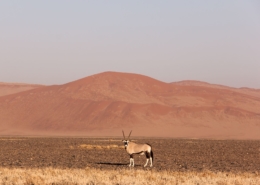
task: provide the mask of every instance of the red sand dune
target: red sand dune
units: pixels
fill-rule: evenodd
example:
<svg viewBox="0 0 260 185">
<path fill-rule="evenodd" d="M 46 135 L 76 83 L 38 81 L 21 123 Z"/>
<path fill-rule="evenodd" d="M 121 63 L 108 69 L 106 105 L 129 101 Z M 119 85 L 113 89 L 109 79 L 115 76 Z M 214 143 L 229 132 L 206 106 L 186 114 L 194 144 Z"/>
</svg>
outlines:
<svg viewBox="0 0 260 185">
<path fill-rule="evenodd" d="M 133 129 L 133 136 L 181 137 L 196 138 L 235 139 L 260 139 L 260 91 L 256 89 L 243 88 L 239 89 L 193 81 L 170 83 L 166 83 L 144 76 L 135 74 L 112 72 L 105 72 L 62 85 L 47 86 L 6 96 L 0 97 L 0 135 L 62 135 L 85 136 L 120 136 L 123 128 L 126 132 Z"/>
</svg>

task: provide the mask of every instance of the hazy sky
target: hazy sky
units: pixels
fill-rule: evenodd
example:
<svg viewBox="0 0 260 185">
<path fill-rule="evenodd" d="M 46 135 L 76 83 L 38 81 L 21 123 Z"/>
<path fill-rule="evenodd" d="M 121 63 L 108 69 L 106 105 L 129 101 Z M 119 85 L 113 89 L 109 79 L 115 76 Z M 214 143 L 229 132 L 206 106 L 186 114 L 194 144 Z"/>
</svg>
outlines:
<svg viewBox="0 0 260 185">
<path fill-rule="evenodd" d="M 0 82 L 15 82 L 45 84 L 61 84 L 76 80 L 90 75 L 106 71 L 115 71 L 136 73 L 146 75 L 165 82 L 171 82 L 185 80 L 197 80 L 236 87 L 245 87 L 260 88 L 260 1 L 240 0 L 200 0 L 196 1 L 192 0 L 166 1 L 162 0 L 100 1 L 94 0 L 90 1 L 52 0 L 37 1 L 33 0 L 16 1 L 12 0 L 1 0 L 0 5 Z"/>
</svg>

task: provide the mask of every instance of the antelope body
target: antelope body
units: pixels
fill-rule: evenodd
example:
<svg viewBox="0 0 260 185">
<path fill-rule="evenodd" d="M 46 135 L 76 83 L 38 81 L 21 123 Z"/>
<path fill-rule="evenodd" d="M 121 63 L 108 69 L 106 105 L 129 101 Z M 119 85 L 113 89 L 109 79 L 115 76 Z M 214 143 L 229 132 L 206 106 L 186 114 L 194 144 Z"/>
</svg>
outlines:
<svg viewBox="0 0 260 185">
<path fill-rule="evenodd" d="M 138 144 L 130 141 L 129 139 L 132 131 L 130 133 L 127 139 L 125 139 L 124 131 L 122 131 L 123 133 L 124 139 L 123 141 L 126 151 L 130 156 L 130 162 L 129 166 L 131 167 L 132 165 L 134 168 L 134 160 L 133 155 L 135 154 L 146 155 L 146 159 L 147 159 L 145 164 L 144 167 L 146 167 L 150 159 L 150 167 L 152 167 L 153 163 L 153 153 L 151 145 L 147 144 Z"/>
</svg>

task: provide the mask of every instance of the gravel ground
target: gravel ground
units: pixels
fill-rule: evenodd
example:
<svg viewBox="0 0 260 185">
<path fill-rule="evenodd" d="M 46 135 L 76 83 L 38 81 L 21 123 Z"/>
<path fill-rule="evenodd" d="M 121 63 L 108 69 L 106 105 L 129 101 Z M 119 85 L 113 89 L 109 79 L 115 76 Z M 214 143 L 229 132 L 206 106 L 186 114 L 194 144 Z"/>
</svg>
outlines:
<svg viewBox="0 0 260 185">
<path fill-rule="evenodd" d="M 128 168 L 129 157 L 124 148 L 120 138 L 50 138 L 2 137 L 0 140 L 0 166 L 11 168 L 39 168 L 43 167 L 66 168 L 81 168 L 92 167 L 100 169 L 117 169 Z M 163 170 L 180 171 L 197 171 L 210 170 L 216 172 L 232 172 L 236 173 L 243 172 L 247 172 L 260 174 L 260 141 L 226 140 L 202 140 L 174 139 L 134 138 L 133 140 L 138 143 L 148 143 L 152 145 L 154 154 L 154 165 L 153 170 L 159 171 Z M 146 161 L 145 156 L 135 155 L 135 168 L 141 169 Z M 150 170 L 150 167 L 145 168 Z"/>
</svg>

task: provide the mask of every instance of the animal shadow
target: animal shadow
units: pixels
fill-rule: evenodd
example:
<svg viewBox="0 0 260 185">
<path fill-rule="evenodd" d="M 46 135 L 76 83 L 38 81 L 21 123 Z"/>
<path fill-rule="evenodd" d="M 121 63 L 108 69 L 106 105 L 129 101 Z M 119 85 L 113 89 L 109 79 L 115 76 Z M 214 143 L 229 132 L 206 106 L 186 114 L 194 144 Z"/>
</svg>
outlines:
<svg viewBox="0 0 260 185">
<path fill-rule="evenodd" d="M 128 163 L 118 163 L 104 162 L 99 162 L 95 164 L 105 165 L 118 166 L 127 166 L 130 164 Z M 140 165 L 134 165 L 137 166 L 142 166 Z"/>
<path fill-rule="evenodd" d="M 95 164 L 108 165 L 117 166 L 121 166 L 128 165 L 128 163 L 118 163 L 104 162 L 99 162 Z"/>
</svg>

